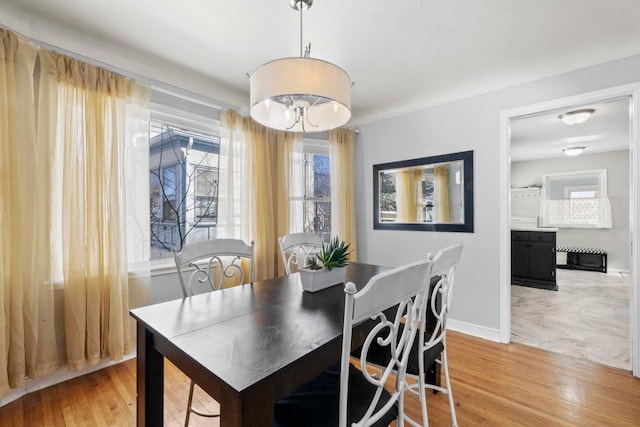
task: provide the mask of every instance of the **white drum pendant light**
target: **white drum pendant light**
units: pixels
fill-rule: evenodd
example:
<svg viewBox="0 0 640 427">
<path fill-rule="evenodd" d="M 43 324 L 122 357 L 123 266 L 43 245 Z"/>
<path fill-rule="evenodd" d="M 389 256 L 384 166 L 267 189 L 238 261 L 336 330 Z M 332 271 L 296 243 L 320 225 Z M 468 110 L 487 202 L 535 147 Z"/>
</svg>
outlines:
<svg viewBox="0 0 640 427">
<path fill-rule="evenodd" d="M 296 132 L 321 132 L 339 127 L 348 122 L 351 116 L 351 79 L 343 69 L 329 62 L 309 57 L 310 45 L 303 54 L 302 41 L 302 11 L 311 7 L 313 0 L 290 0 L 291 7 L 300 11 L 300 57 L 285 58 L 274 60 L 263 65 L 250 76 L 250 115 L 256 122 L 273 129 Z"/>
</svg>

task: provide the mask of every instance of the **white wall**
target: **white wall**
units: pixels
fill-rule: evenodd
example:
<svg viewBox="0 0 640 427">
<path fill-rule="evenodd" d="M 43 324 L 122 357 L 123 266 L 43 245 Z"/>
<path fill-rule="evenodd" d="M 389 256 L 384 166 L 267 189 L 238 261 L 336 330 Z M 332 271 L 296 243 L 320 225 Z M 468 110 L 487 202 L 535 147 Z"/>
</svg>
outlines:
<svg viewBox="0 0 640 427">
<path fill-rule="evenodd" d="M 479 330 L 486 336 L 498 339 L 500 302 L 499 268 L 501 262 L 510 262 L 499 258 L 500 213 L 499 176 L 499 115 L 501 111 L 592 91 L 640 81 L 640 55 L 505 89 L 361 126 L 356 145 L 356 200 L 359 259 L 365 262 L 395 265 L 422 257 L 428 252 L 459 241 L 465 245 L 457 281 L 451 317 L 456 324 Z M 379 163 L 443 154 L 474 149 L 475 233 L 451 233 L 373 230 L 372 165 Z"/>
<path fill-rule="evenodd" d="M 557 246 L 592 247 L 606 250 L 608 254 L 608 271 L 629 270 L 629 150 L 605 153 L 585 154 L 573 158 L 563 157 L 530 161 L 514 162 L 511 166 L 511 188 L 525 187 L 534 183 L 540 183 L 542 174 L 569 172 L 586 170 L 607 169 L 607 189 L 612 211 L 612 229 L 560 228 L 557 234 Z M 511 197 L 512 216 L 538 216 L 541 196 L 518 198 Z"/>
<path fill-rule="evenodd" d="M 80 56 L 89 62 L 100 65 L 105 65 L 108 69 L 120 72 L 139 81 L 149 83 L 160 84 L 172 93 L 183 95 L 221 107 L 240 106 L 241 111 L 245 112 L 244 106 L 249 105 L 249 96 L 238 89 L 226 86 L 216 79 L 167 60 L 163 58 L 151 55 L 141 50 L 135 54 L 123 54 L 121 45 L 110 42 L 101 37 L 99 32 L 92 31 L 75 31 L 74 29 L 54 24 L 45 17 L 25 14 L 18 2 L 1 1 L 0 6 L 0 26 L 16 32 L 37 42 L 45 47 L 53 47 L 56 51 L 61 49 L 76 57 Z M 212 100 L 225 100 L 225 102 L 212 102 Z M 92 24 L 88 23 L 88 30 Z"/>
</svg>

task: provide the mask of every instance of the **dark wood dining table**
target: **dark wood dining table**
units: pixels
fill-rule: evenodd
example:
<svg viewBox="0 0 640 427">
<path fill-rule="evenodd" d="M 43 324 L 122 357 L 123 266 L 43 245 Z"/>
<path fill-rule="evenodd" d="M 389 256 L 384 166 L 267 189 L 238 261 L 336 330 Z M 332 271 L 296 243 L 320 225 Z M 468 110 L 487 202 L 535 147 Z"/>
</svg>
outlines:
<svg viewBox="0 0 640 427">
<path fill-rule="evenodd" d="M 164 413 L 163 398 L 163 358 L 168 359 L 220 404 L 220 426 L 272 426 L 274 418 L 274 405 L 277 400 L 289 394 L 340 359 L 344 309 L 344 285 L 337 285 L 315 293 L 303 292 L 298 273 L 266 280 L 131 310 L 130 314 L 137 320 L 137 426 L 162 426 Z M 353 281 L 360 290 L 372 276 L 387 269 L 384 267 L 353 262 L 347 267 L 345 281 Z M 353 346 L 361 345 L 372 325 L 365 322 L 354 331 Z"/>
</svg>

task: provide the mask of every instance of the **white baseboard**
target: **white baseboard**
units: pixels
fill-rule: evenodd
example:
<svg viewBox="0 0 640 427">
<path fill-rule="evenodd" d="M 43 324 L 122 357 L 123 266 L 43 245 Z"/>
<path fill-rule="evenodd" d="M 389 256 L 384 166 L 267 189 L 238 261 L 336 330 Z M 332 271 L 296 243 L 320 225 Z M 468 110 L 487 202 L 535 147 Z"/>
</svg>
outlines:
<svg viewBox="0 0 640 427">
<path fill-rule="evenodd" d="M 500 342 L 500 332 L 498 329 L 494 329 L 479 325 L 456 320 L 454 319 L 447 319 L 447 329 L 484 339 L 496 342 Z"/>
<path fill-rule="evenodd" d="M 136 350 L 135 346 L 130 353 L 126 355 L 121 359 L 116 361 L 108 359 L 104 360 L 93 366 L 89 366 L 82 370 L 78 371 L 70 371 L 64 366 L 48 375 L 40 378 L 26 380 L 25 386 L 17 389 L 10 389 L 9 393 L 5 398 L 0 400 L 0 407 L 10 403 L 28 394 L 54 385 L 77 377 L 82 376 L 131 359 L 136 357 Z"/>
<path fill-rule="evenodd" d="M 630 275 L 630 271 L 627 269 L 622 269 L 608 268 L 607 270 L 607 274 L 614 275 L 621 275 L 628 276 Z"/>
</svg>

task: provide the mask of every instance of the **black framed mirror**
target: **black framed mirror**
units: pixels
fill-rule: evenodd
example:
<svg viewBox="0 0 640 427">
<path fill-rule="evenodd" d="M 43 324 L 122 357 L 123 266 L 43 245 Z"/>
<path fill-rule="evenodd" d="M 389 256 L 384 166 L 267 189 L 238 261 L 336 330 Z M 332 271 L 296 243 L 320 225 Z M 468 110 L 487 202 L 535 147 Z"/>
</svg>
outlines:
<svg viewBox="0 0 640 427">
<path fill-rule="evenodd" d="M 391 230 L 440 231 L 457 232 L 474 232 L 473 169 L 473 150 L 455 153 L 373 165 L 374 207 L 374 229 Z"/>
</svg>

